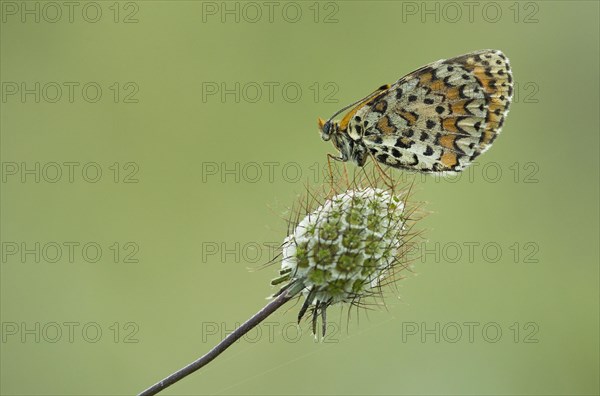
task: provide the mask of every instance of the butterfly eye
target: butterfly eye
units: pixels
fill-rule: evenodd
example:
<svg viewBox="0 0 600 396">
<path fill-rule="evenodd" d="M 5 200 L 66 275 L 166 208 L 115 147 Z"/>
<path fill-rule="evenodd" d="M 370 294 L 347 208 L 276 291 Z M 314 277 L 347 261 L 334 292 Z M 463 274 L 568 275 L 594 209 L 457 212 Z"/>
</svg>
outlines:
<svg viewBox="0 0 600 396">
<path fill-rule="evenodd" d="M 323 125 L 322 130 L 322 135 L 321 135 L 323 140 L 326 141 L 330 140 L 331 128 L 331 123 L 332 122 L 328 121 Z"/>
</svg>

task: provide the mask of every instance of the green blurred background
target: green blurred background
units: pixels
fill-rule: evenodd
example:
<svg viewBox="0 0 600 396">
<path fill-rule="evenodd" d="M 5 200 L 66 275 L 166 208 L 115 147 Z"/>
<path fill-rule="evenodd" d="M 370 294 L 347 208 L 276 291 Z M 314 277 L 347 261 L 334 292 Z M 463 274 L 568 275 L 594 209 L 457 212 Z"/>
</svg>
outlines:
<svg viewBox="0 0 600 396">
<path fill-rule="evenodd" d="M 439 3 L 372 1 L 242 3 L 234 2 L 167 1 L 46 3 L 2 1 L 1 48 L 1 221 L 1 393 L 8 395 L 65 394 L 129 394 L 138 392 L 209 350 L 221 337 L 264 305 L 277 267 L 251 272 L 276 254 L 269 247 L 286 237 L 285 211 L 322 168 L 331 145 L 320 141 L 315 121 L 426 63 L 483 48 L 500 48 L 510 57 L 516 83 L 516 96 L 501 137 L 460 179 L 417 178 L 416 198 L 432 213 L 418 225 L 427 232 L 414 271 L 386 301 L 389 308 L 357 313 L 330 309 L 333 332 L 323 343 L 315 343 L 305 323 L 300 337 L 293 323 L 298 307 L 281 311 L 205 369 L 172 387 L 167 394 L 599 394 L 598 296 L 599 4 L 593 1 Z"/>
</svg>

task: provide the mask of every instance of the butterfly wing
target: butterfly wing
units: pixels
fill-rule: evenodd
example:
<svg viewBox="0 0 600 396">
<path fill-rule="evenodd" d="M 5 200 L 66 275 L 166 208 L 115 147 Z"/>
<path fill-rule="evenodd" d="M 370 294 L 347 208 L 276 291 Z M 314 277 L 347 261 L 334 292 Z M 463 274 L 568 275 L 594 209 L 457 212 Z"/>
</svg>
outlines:
<svg viewBox="0 0 600 396">
<path fill-rule="evenodd" d="M 377 161 L 390 166 L 425 172 L 457 172 L 462 170 L 478 156 L 489 148 L 499 133 L 509 108 L 513 91 L 513 82 L 509 61 L 503 53 L 497 50 L 482 50 L 446 60 L 441 60 L 421 68 L 400 79 L 385 91 L 375 96 L 355 111 L 348 123 L 348 133 L 355 139 L 362 138 L 365 145 Z"/>
</svg>

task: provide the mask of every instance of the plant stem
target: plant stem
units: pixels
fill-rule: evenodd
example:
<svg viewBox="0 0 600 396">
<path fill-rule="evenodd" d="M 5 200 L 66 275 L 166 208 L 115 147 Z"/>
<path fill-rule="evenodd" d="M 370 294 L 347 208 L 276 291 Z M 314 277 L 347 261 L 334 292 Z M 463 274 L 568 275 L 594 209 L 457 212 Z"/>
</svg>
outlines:
<svg viewBox="0 0 600 396">
<path fill-rule="evenodd" d="M 292 285 L 288 288 L 238 328 L 227 336 L 223 340 L 207 353 L 195 361 L 175 372 L 169 376 L 140 393 L 139 396 L 147 396 L 154 395 L 201 368 L 210 362 L 223 352 L 236 341 L 269 316 L 293 297 L 300 290 Z"/>
</svg>

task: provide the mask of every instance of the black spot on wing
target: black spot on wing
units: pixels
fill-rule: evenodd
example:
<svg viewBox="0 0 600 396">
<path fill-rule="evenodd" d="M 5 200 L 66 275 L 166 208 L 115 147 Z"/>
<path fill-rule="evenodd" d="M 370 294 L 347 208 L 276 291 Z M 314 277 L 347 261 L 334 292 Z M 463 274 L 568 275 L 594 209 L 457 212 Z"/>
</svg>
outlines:
<svg viewBox="0 0 600 396">
<path fill-rule="evenodd" d="M 376 155 L 376 159 L 380 162 L 385 163 L 387 163 L 388 155 L 389 154 L 382 154 L 384 153 Z"/>
</svg>

